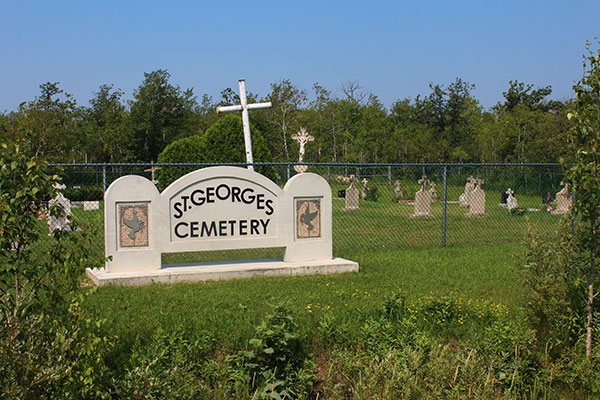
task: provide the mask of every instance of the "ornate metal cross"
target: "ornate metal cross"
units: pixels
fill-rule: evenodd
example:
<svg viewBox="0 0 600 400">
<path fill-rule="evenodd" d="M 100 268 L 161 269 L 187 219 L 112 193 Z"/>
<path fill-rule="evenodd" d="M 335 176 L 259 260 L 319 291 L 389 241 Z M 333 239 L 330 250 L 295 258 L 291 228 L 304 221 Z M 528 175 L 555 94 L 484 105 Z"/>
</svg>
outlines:
<svg viewBox="0 0 600 400">
<path fill-rule="evenodd" d="M 301 127 L 299 131 L 296 133 L 291 135 L 291 138 L 299 143 L 300 147 L 299 152 L 299 162 L 303 162 L 303 157 L 305 153 L 305 144 L 310 141 L 314 141 L 314 137 L 308 133 L 304 127 Z"/>
<path fill-rule="evenodd" d="M 424 191 L 426 188 L 427 184 L 429 184 L 429 180 L 428 180 L 426 175 L 423 175 L 422 178 L 418 182 L 422 187 Z"/>
<path fill-rule="evenodd" d="M 244 137 L 245 142 L 246 158 L 248 165 L 248 169 L 252 171 L 254 170 L 252 163 L 253 163 L 252 147 L 250 131 L 249 116 L 248 110 L 270 108 L 271 106 L 271 102 L 248 104 L 247 101 L 245 85 L 245 80 L 239 80 L 240 100 L 241 105 L 223 106 L 217 107 L 216 112 L 218 113 L 225 112 L 242 111 L 242 117 Z"/>
</svg>

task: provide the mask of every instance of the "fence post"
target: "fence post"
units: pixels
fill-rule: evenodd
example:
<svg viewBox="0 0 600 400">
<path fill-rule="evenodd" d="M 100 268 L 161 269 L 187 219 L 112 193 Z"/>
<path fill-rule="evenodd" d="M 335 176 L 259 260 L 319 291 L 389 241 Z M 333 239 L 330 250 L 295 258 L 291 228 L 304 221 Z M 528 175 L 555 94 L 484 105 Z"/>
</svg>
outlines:
<svg viewBox="0 0 600 400">
<path fill-rule="evenodd" d="M 106 192 L 107 184 L 107 167 L 106 163 L 103 163 L 103 192 Z"/>
<path fill-rule="evenodd" d="M 388 185 L 391 185 L 392 180 L 391 175 L 391 166 L 388 166 Z"/>
<path fill-rule="evenodd" d="M 446 248 L 446 230 L 447 196 L 447 165 L 444 165 L 443 174 L 443 204 L 442 227 L 442 248 Z"/>
<path fill-rule="evenodd" d="M 290 165 L 288 161 L 287 168 L 287 181 L 291 180 L 290 179 Z"/>
</svg>

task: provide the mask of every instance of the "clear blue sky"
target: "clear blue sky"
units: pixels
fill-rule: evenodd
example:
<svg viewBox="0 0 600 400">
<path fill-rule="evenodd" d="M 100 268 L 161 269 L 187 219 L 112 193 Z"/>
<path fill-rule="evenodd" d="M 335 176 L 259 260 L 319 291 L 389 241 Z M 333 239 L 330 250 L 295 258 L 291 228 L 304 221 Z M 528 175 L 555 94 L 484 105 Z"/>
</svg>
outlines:
<svg viewBox="0 0 600 400">
<path fill-rule="evenodd" d="M 192 88 L 199 98 L 205 93 L 217 98 L 221 90 L 230 87 L 237 91 L 237 80 L 245 77 L 248 90 L 262 97 L 269 93 L 269 83 L 287 79 L 310 94 L 313 83 L 317 82 L 339 95 L 341 82 L 357 79 L 367 91 L 377 95 L 387 108 L 398 99 L 429 94 L 428 82 L 448 85 L 457 77 L 476 85 L 474 95 L 486 109 L 501 100 L 510 79 L 541 86 L 552 85 L 554 99 L 570 99 L 572 85 L 581 75 L 585 41 L 600 35 L 600 0 L 573 1 L 432 1 L 188 1 L 14 1 L 0 0 L 0 111 L 15 110 L 22 101 L 31 100 L 39 94 L 39 84 L 58 81 L 62 89 L 73 94 L 79 105 L 86 105 L 101 84 L 111 84 L 123 90 L 129 99 L 142 81 L 144 72 L 167 68 L 172 82 L 183 89 Z"/>
</svg>

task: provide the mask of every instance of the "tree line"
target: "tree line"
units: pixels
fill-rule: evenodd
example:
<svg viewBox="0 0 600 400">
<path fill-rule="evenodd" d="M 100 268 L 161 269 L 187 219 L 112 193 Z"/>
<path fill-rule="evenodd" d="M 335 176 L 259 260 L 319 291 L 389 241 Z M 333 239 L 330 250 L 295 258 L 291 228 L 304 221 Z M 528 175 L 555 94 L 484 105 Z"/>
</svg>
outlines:
<svg viewBox="0 0 600 400">
<path fill-rule="evenodd" d="M 316 140 L 306 147 L 305 162 L 554 162 L 564 155 L 567 132 L 572 124 L 566 117 L 573 100 L 562 101 L 550 100 L 551 86 L 539 87 L 511 80 L 502 101 L 486 111 L 473 95 L 474 86 L 458 77 L 448 85 L 430 83 L 428 94 L 398 100 L 387 109 L 375 95 L 367 92 L 357 80 L 341 83 L 340 95 L 316 83 L 308 93 L 286 79 L 270 84 L 270 93 L 262 98 L 252 92 L 248 94 L 248 102 L 271 101 L 273 108 L 251 112 L 251 121 L 266 140 L 273 161 L 297 161 L 298 145 L 289 137 L 303 125 Z M 132 100 L 125 101 L 123 91 L 106 84 L 101 85 L 87 105 L 78 105 L 73 96 L 51 81 L 40 86 L 40 94 L 32 100 L 22 103 L 17 110 L 0 113 L 0 141 L 10 143 L 26 137 L 31 146 L 31 152 L 52 162 L 154 162 L 166 146 L 177 140 L 195 135 L 201 135 L 222 116 L 215 113 L 216 106 L 239 104 L 239 95 L 230 88 L 223 90 L 217 100 L 205 94 L 198 98 L 191 89 L 183 89 L 170 82 L 171 77 L 166 69 L 145 73 L 143 82 L 134 91 Z"/>
</svg>

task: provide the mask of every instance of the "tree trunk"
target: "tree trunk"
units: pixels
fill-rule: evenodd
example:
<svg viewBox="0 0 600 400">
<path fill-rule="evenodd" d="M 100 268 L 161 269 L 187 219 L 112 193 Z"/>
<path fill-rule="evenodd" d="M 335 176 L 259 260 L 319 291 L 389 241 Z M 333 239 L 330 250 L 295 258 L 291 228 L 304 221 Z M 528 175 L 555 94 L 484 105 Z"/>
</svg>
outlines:
<svg viewBox="0 0 600 400">
<path fill-rule="evenodd" d="M 590 259 L 590 271 L 588 283 L 587 315 L 586 338 L 586 358 L 589 359 L 591 355 L 592 347 L 592 330 L 593 312 L 594 290 L 595 268 L 595 256 L 597 240 L 597 233 L 595 224 L 596 218 L 595 212 L 593 212 L 590 219 L 592 237 Z"/>
</svg>

